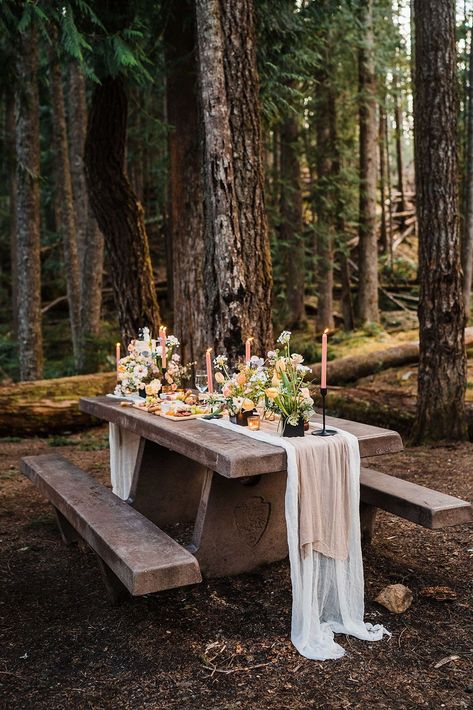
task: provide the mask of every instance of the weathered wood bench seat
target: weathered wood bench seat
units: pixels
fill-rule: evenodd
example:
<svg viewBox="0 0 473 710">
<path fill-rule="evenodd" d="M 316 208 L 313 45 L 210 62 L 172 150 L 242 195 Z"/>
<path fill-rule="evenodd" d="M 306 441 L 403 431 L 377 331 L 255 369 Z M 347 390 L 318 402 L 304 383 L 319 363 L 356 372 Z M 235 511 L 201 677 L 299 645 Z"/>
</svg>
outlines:
<svg viewBox="0 0 473 710">
<path fill-rule="evenodd" d="M 409 481 L 403 480 L 362 466 L 360 474 L 361 520 L 364 541 L 371 542 L 374 520 L 377 509 L 381 509 L 430 529 L 439 529 L 473 521 L 473 509 L 470 503 L 460 499 L 425 487 Z"/>
<path fill-rule="evenodd" d="M 135 509 L 119 498 L 85 472 L 59 455 L 40 455 L 22 458 L 21 470 L 48 499 L 56 510 L 59 528 L 65 542 L 72 542 L 79 534 L 96 553 L 102 562 L 101 568 L 109 595 L 116 601 L 120 595 L 119 591 L 121 584 L 131 595 L 140 595 L 200 582 L 201 576 L 199 565 L 195 557 Z"/>
</svg>

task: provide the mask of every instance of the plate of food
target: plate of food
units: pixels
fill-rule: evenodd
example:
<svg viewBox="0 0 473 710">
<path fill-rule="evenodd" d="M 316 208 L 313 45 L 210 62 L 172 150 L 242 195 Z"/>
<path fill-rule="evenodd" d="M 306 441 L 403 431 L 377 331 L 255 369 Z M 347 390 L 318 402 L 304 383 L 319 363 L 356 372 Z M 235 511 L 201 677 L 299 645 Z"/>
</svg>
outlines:
<svg viewBox="0 0 473 710">
<path fill-rule="evenodd" d="M 209 413 L 209 408 L 198 405 L 192 405 L 177 401 L 173 401 L 167 408 L 162 407 L 160 415 L 166 418 L 176 421 L 180 421 L 194 419 L 205 416 Z"/>
</svg>

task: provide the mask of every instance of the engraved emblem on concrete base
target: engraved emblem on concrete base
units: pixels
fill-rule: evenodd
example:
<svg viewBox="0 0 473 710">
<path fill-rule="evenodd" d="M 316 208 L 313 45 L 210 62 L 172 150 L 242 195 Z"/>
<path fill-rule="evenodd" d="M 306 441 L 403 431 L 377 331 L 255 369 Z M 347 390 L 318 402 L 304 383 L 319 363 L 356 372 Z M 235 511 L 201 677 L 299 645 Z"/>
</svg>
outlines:
<svg viewBox="0 0 473 710">
<path fill-rule="evenodd" d="M 255 496 L 250 498 L 244 503 L 234 508 L 234 522 L 240 536 L 245 544 L 251 547 L 255 547 L 261 539 L 268 525 L 271 509 L 271 503 L 264 501 L 263 497 Z"/>
</svg>

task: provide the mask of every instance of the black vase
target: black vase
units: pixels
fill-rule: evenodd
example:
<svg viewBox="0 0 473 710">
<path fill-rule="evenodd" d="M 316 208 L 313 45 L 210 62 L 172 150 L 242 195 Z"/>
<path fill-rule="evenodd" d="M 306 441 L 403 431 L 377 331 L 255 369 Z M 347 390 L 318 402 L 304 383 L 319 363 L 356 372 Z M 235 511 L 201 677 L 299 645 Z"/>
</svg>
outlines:
<svg viewBox="0 0 473 710">
<path fill-rule="evenodd" d="M 304 421 L 301 417 L 296 425 L 289 424 L 287 419 L 282 419 L 283 428 L 282 432 L 282 436 L 290 438 L 293 437 L 304 437 Z"/>
<path fill-rule="evenodd" d="M 143 398 L 146 398 L 146 388 L 142 388 L 144 389 L 139 389 L 139 396 Z"/>
<path fill-rule="evenodd" d="M 248 417 L 255 415 L 255 410 L 240 412 L 234 415 L 230 414 L 229 419 L 231 423 L 236 424 L 242 426 L 248 426 Z"/>
</svg>

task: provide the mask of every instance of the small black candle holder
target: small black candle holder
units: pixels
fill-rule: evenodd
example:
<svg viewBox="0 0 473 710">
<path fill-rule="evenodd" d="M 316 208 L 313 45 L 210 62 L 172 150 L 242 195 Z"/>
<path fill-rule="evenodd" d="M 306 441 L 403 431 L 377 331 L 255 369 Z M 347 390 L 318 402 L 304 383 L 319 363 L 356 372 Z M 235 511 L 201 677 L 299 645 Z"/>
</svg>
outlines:
<svg viewBox="0 0 473 710">
<path fill-rule="evenodd" d="M 320 391 L 322 398 L 322 430 L 317 430 L 312 432 L 312 435 L 317 436 L 323 436 L 323 437 L 336 435 L 338 432 L 332 429 L 327 429 L 325 424 L 326 420 L 326 404 L 327 388 L 321 388 Z"/>
</svg>

